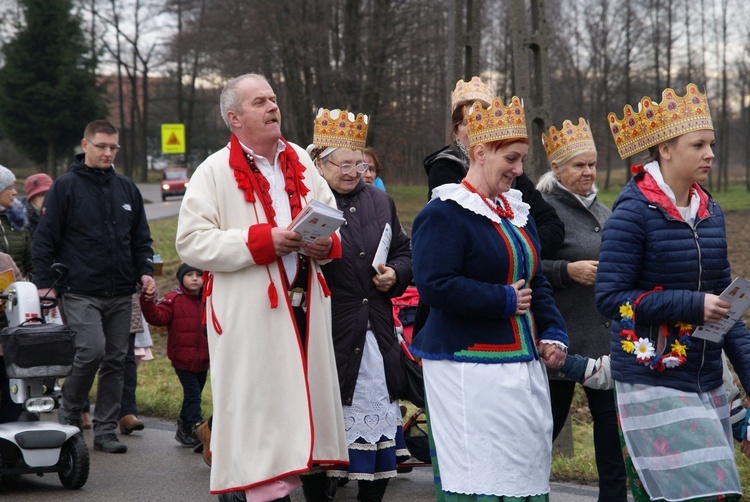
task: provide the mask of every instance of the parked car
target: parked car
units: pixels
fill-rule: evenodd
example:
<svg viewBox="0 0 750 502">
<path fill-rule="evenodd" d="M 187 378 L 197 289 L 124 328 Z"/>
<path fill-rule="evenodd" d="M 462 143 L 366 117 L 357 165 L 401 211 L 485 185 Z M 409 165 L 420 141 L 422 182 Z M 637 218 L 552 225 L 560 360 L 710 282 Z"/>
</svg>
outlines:
<svg viewBox="0 0 750 502">
<path fill-rule="evenodd" d="M 187 186 L 189 185 L 189 173 L 187 168 L 177 167 L 173 168 L 165 168 L 162 172 L 162 176 L 161 193 L 162 201 L 166 201 L 167 196 L 181 196 L 185 194 Z"/>
</svg>

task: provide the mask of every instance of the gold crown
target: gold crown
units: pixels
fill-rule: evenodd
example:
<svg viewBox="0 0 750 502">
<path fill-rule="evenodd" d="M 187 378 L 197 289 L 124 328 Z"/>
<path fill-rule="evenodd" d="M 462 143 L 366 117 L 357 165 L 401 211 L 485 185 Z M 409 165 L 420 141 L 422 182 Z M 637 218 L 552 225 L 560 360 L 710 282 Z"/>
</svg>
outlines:
<svg viewBox="0 0 750 502">
<path fill-rule="evenodd" d="M 451 115 L 461 103 L 471 103 L 475 101 L 481 101 L 484 106 L 489 106 L 495 95 L 494 87 L 490 83 L 485 84 L 479 77 L 475 76 L 467 83 L 463 80 L 459 80 L 451 94 Z"/>
<path fill-rule="evenodd" d="M 641 98 L 639 111 L 635 112 L 630 105 L 625 105 L 623 120 L 618 120 L 614 112 L 608 115 L 608 122 L 620 156 L 624 159 L 668 140 L 692 131 L 713 129 L 712 119 L 705 94 L 701 93 L 695 84 L 691 83 L 686 86 L 686 96 L 679 97 L 671 87 L 663 91 L 661 103 L 656 103 L 647 97 Z"/>
<path fill-rule="evenodd" d="M 524 111 L 522 102 L 517 96 L 513 96 L 508 106 L 504 106 L 500 98 L 494 98 L 488 108 L 478 101 L 473 104 L 467 113 L 468 131 L 470 146 L 482 143 L 487 143 L 505 139 L 522 138 L 528 138 Z"/>
<path fill-rule="evenodd" d="M 313 145 L 321 147 L 344 148 L 356 150 L 364 150 L 366 146 L 366 141 L 369 119 L 367 115 L 359 114 L 355 118 L 354 114 L 344 110 L 330 110 L 320 108 L 315 119 Z"/>
<path fill-rule="evenodd" d="M 553 126 L 549 128 L 549 135 L 542 133 L 542 142 L 544 146 L 549 163 L 559 163 L 559 159 L 570 158 L 574 152 L 579 153 L 590 150 L 595 150 L 596 148 L 590 127 L 587 121 L 582 117 L 578 119 L 578 125 L 574 125 L 570 120 L 565 120 L 562 125 L 559 131 Z"/>
</svg>

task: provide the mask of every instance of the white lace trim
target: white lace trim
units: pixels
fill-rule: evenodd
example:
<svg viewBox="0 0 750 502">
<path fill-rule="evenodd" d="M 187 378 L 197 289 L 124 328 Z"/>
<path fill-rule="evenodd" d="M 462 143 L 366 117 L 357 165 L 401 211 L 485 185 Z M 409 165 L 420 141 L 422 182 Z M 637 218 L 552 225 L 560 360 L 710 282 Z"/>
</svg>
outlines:
<svg viewBox="0 0 750 502">
<path fill-rule="evenodd" d="M 449 200 L 453 200 L 462 207 L 479 215 L 485 217 L 498 224 L 502 221 L 501 217 L 498 215 L 487 206 L 480 195 L 470 192 L 464 185 L 460 184 L 448 184 L 442 185 L 434 189 L 432 193 L 432 199 Z M 510 206 L 514 213 L 514 217 L 509 221 L 514 225 L 520 228 L 525 226 L 528 221 L 530 206 L 523 201 L 521 192 L 516 189 L 511 189 L 503 194 L 506 198 Z M 500 199 L 496 198 L 495 201 L 501 204 Z"/>
<path fill-rule="evenodd" d="M 384 435 L 388 440 L 395 440 L 398 425 L 402 425 L 401 413 L 397 401 L 390 402 L 387 388 L 383 358 L 373 332 L 368 328 L 366 336 L 362 357 L 351 406 L 343 406 L 344 421 L 346 438 L 350 448 L 360 439 L 365 441 L 371 445 L 358 444 L 355 449 L 371 449 L 367 447 L 376 445 Z M 394 441 L 390 446 L 396 446 Z"/>
</svg>

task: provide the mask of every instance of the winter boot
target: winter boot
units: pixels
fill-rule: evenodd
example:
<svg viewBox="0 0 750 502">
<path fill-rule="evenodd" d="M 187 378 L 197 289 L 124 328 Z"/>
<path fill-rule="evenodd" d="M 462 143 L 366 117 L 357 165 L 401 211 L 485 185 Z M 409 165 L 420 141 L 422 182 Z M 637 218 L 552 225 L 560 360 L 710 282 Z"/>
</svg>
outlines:
<svg viewBox="0 0 750 502">
<path fill-rule="evenodd" d="M 193 433 L 192 427 L 188 425 L 180 419 L 177 423 L 178 427 L 175 436 L 175 440 L 180 443 L 183 447 L 188 448 L 194 448 L 198 443 L 198 441 Z"/>
<path fill-rule="evenodd" d="M 358 481 L 358 491 L 357 500 L 360 502 L 382 502 L 389 480 L 388 478 L 382 479 L 371 481 L 362 480 Z"/>
<path fill-rule="evenodd" d="M 318 473 L 316 474 L 300 476 L 302 483 L 303 494 L 306 502 L 329 502 L 333 501 L 336 493 L 337 485 L 337 479 L 328 477 L 325 473 Z"/>
</svg>

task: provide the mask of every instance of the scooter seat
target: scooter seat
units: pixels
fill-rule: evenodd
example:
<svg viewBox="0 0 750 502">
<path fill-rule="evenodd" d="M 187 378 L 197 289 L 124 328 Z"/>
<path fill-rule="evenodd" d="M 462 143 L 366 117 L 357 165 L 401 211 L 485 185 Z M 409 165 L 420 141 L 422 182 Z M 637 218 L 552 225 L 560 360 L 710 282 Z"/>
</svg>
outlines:
<svg viewBox="0 0 750 502">
<path fill-rule="evenodd" d="M 59 448 L 64 444 L 67 439 L 67 434 L 58 430 L 35 430 L 31 431 L 18 432 L 14 437 L 18 446 L 24 449 L 42 449 Z"/>
</svg>

